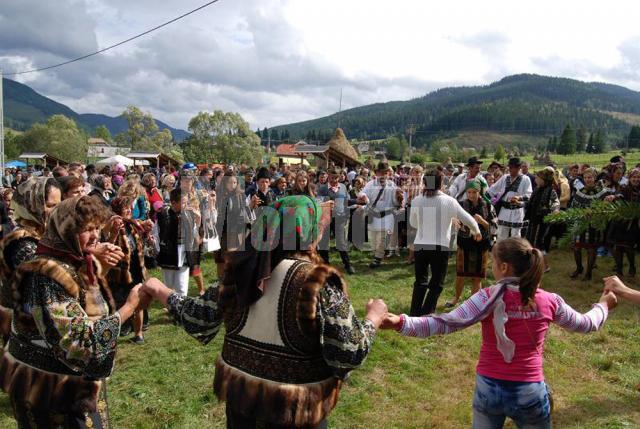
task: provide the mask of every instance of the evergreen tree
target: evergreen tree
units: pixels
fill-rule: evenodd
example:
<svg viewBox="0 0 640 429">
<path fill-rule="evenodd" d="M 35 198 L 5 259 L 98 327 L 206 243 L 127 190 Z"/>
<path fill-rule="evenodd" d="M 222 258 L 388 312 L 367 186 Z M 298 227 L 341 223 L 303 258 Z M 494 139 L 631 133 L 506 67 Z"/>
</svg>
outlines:
<svg viewBox="0 0 640 429">
<path fill-rule="evenodd" d="M 594 140 L 594 134 L 592 131 L 589 136 L 588 143 L 587 142 L 586 152 L 589 153 L 595 153 Z"/>
<path fill-rule="evenodd" d="M 594 139 L 594 153 L 604 153 L 606 150 L 606 139 L 604 133 L 600 128 L 596 132 Z"/>
<path fill-rule="evenodd" d="M 483 146 L 481 150 L 480 157 L 482 159 L 486 159 L 488 156 L 488 152 L 486 146 Z"/>
<path fill-rule="evenodd" d="M 548 151 L 554 153 L 556 152 L 558 144 L 558 141 L 557 136 L 553 136 L 553 137 L 550 142 L 550 143 L 547 148 Z"/>
<path fill-rule="evenodd" d="M 576 134 L 577 145 L 576 146 L 576 151 L 579 153 L 585 152 L 587 147 L 588 139 L 587 132 L 585 128 L 581 126 L 577 131 Z"/>
<path fill-rule="evenodd" d="M 269 137 L 269 131 L 267 127 L 265 127 L 262 132 L 262 136 L 261 136 L 263 141 L 268 141 Z"/>
<path fill-rule="evenodd" d="M 272 143 L 276 143 L 280 140 L 280 136 L 278 130 L 276 129 L 271 129 L 270 134 Z"/>
<path fill-rule="evenodd" d="M 632 126 L 632 127 L 628 136 L 628 147 L 631 148 L 640 148 L 640 126 L 636 125 L 637 126 Z"/>
<path fill-rule="evenodd" d="M 571 126 L 567 124 L 560 138 L 560 141 L 557 147 L 557 153 L 562 155 L 573 154 L 576 152 L 576 135 L 574 131 Z"/>
<path fill-rule="evenodd" d="M 502 144 L 499 144 L 496 149 L 494 156 L 495 159 L 499 161 L 505 158 L 506 157 L 506 153 L 504 148 Z"/>
</svg>

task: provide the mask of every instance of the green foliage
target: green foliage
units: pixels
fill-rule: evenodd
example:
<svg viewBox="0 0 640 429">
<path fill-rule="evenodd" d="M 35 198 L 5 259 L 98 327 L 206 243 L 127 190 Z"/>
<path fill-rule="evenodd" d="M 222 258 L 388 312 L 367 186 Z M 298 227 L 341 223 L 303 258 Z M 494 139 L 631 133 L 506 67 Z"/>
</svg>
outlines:
<svg viewBox="0 0 640 429">
<path fill-rule="evenodd" d="M 450 159 L 450 160 L 454 161 L 460 159 L 460 158 L 457 146 L 453 143 L 437 142 L 432 145 L 430 152 L 431 158 L 434 161 L 442 163 Z"/>
<path fill-rule="evenodd" d="M 423 165 L 427 163 L 429 159 L 428 160 L 428 155 L 425 153 L 417 152 L 412 154 L 410 158 L 410 162 L 413 164 Z"/>
<path fill-rule="evenodd" d="M 576 151 L 579 153 L 585 152 L 588 142 L 588 137 L 587 132 L 585 128 L 581 126 L 577 131 L 576 134 Z"/>
<path fill-rule="evenodd" d="M 564 223 L 568 226 L 566 234 L 561 243 L 566 245 L 575 236 L 584 232 L 591 227 L 604 232 L 611 221 L 628 221 L 640 218 L 640 204 L 623 201 L 608 202 L 604 201 L 594 201 L 590 207 L 582 209 L 578 208 L 572 208 L 553 214 L 549 215 L 545 218 L 545 222 L 554 223 Z"/>
<path fill-rule="evenodd" d="M 103 125 L 100 125 L 95 129 L 94 136 L 98 138 L 101 138 L 107 142 L 111 143 L 113 139 L 111 134 L 107 127 Z"/>
<path fill-rule="evenodd" d="M 398 160 L 403 161 L 407 155 L 409 151 L 408 142 L 403 138 L 397 137 L 395 136 L 390 138 L 386 142 L 387 154 L 389 159 Z"/>
<path fill-rule="evenodd" d="M 557 153 L 563 155 L 572 154 L 576 152 L 576 145 L 577 147 L 576 139 L 576 135 L 574 131 L 568 123 L 564 129 L 560 138 L 560 141 L 557 147 Z"/>
<path fill-rule="evenodd" d="M 138 107 L 130 105 L 123 113 L 128 124 L 128 128 L 125 132 L 118 134 L 115 138 L 116 143 L 120 146 L 130 147 L 135 151 L 161 152 L 167 154 L 171 153 L 174 149 L 173 137 L 171 131 L 166 128 L 160 131 L 154 119 L 150 113 L 141 111 Z"/>
<path fill-rule="evenodd" d="M 16 159 L 20 155 L 21 151 L 19 145 L 20 139 L 20 135 L 15 133 L 10 130 L 7 130 L 4 137 L 5 141 L 5 160 L 9 160 Z"/>
<path fill-rule="evenodd" d="M 212 113 L 208 112 L 201 112 L 190 120 L 188 128 L 192 132 L 192 136 L 184 142 L 184 156 L 191 161 L 209 163 L 213 162 L 236 163 L 245 163 L 251 165 L 257 165 L 261 163 L 264 150 L 261 145 L 260 138 L 250 129 L 248 124 L 239 113 L 223 112 L 218 110 Z M 269 131 L 265 128 L 263 135 Z"/>
<path fill-rule="evenodd" d="M 87 136 L 83 131 L 79 129 L 75 121 L 62 115 L 53 115 L 47 120 L 46 124 L 35 124 L 27 131 L 14 139 L 21 152 L 42 152 L 50 154 L 68 162 L 78 161 L 82 162 L 86 159 L 87 151 Z"/>
<path fill-rule="evenodd" d="M 631 148 L 640 148 L 640 126 L 636 125 L 632 126 L 630 132 L 628 136 L 628 147 Z"/>
<path fill-rule="evenodd" d="M 482 148 L 480 155 L 481 160 L 482 159 L 484 159 L 488 158 L 488 152 L 487 147 L 483 145 Z"/>
<path fill-rule="evenodd" d="M 504 148 L 500 143 L 496 148 L 495 154 L 494 155 L 494 159 L 495 159 L 499 161 L 505 159 L 506 155 L 505 149 Z"/>
</svg>

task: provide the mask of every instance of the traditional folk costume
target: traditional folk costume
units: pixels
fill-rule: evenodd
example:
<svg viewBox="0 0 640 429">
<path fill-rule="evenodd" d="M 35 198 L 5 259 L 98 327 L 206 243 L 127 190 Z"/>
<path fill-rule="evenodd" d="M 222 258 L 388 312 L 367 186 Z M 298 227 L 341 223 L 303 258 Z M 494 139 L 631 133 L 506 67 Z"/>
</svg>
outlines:
<svg viewBox="0 0 640 429">
<path fill-rule="evenodd" d="M 0 243 L 0 278 L 2 282 L 0 296 L 0 331 L 6 342 L 10 333 L 12 309 L 11 300 L 11 284 L 17 267 L 22 263 L 34 258 L 37 246 L 44 232 L 45 219 L 46 184 L 49 178 L 32 178 L 20 184 L 13 197 L 12 206 L 18 228 L 6 235 Z"/>
<path fill-rule="evenodd" d="M 525 206 L 532 193 L 532 187 L 531 182 L 528 176 L 520 174 L 514 178 L 507 174 L 501 177 L 494 185 L 489 188 L 488 192 L 493 200 L 497 201 L 498 221 L 497 240 L 512 237 L 520 237 L 522 228 L 525 224 Z M 520 202 L 513 204 L 510 199 L 517 196 L 520 197 Z"/>
<path fill-rule="evenodd" d="M 254 242 L 263 244 L 233 254 L 232 268 L 227 272 L 224 284 L 211 286 L 201 298 L 188 298 L 173 293 L 168 300 L 170 312 L 189 334 L 205 344 L 213 339 L 224 321 L 226 331 L 222 353 L 217 359 L 214 389 L 219 400 L 226 401 L 228 427 L 318 427 L 336 405 L 342 381 L 350 371 L 362 363 L 369 352 L 375 333 L 372 322 L 358 320 L 347 296 L 346 285 L 341 275 L 333 268 L 311 262 L 308 254 L 284 249 L 306 249 L 315 241 L 319 216 L 318 207 L 312 198 L 300 195 L 283 198 L 274 204 L 266 219 L 258 219 L 259 226 L 252 228 Z"/>
<path fill-rule="evenodd" d="M 555 172 L 551 167 L 547 167 L 536 174 L 545 182 L 542 186 L 536 188 L 533 192 L 529 201 L 527 213 L 527 218 L 529 221 L 529 227 L 527 231 L 527 239 L 533 247 L 542 250 L 545 254 L 549 252 L 550 240 L 548 240 L 548 236 L 551 226 L 544 222 L 544 217 L 561 209 L 558 195 L 554 187 L 556 186 L 555 177 Z"/>
<path fill-rule="evenodd" d="M 579 235 L 573 237 L 573 242 L 574 256 L 576 264 L 576 270 L 569 276 L 576 279 L 584 270 L 582 262 L 582 249 L 587 249 L 587 269 L 584 276 L 584 280 L 590 280 L 592 275 L 592 271 L 595 264 L 597 248 L 603 245 L 604 240 L 603 233 L 590 226 L 588 229 Z M 571 208 L 589 208 L 594 201 L 603 199 L 607 196 L 612 194 L 612 190 L 604 186 L 599 180 L 594 186 L 587 187 L 586 185 L 580 189 L 577 189 L 571 204 Z M 589 173 L 596 177 L 595 170 L 590 169 Z"/>
<path fill-rule="evenodd" d="M 0 387 L 8 394 L 19 427 L 103 428 L 109 427 L 105 379 L 112 373 L 121 321 L 119 313 L 112 313 L 113 301 L 98 261 L 91 255 L 83 254 L 77 238 L 78 222 L 76 211 L 77 202 L 84 197 L 77 197 L 60 203 L 51 214 L 47 229 L 38 246 L 35 259 L 23 263 L 18 267 L 12 290 L 14 317 L 10 339 L 0 360 Z"/>
<path fill-rule="evenodd" d="M 616 273 L 621 276 L 623 273 L 623 259 L 626 254 L 629 264 L 629 276 L 635 276 L 636 272 L 635 256 L 636 248 L 640 240 L 640 219 L 632 219 L 634 220 L 614 221 L 610 226 L 607 240 L 609 244 L 613 246 L 613 250 L 616 267 Z M 616 195 L 616 199 L 636 204 L 640 204 L 640 187 L 631 185 L 631 179 L 636 176 L 640 176 L 640 168 L 636 168 L 629 173 L 629 184 L 621 188 L 620 192 Z"/>
<path fill-rule="evenodd" d="M 486 200 L 482 196 L 486 188 L 480 181 L 474 181 L 466 183 L 466 189 L 474 189 L 478 191 L 481 196 L 475 205 L 467 199 L 461 202 L 461 206 L 473 217 L 477 214 L 489 223 L 489 230 L 480 226 L 482 237 L 482 241 L 475 241 L 471 235 L 469 227 L 463 226 L 458 233 L 457 238 L 458 249 L 457 252 L 456 275 L 459 277 L 474 278 L 486 278 L 486 274 L 489 256 L 489 251 L 492 245 L 492 230 L 496 228 L 497 218 L 493 206 Z"/>
</svg>

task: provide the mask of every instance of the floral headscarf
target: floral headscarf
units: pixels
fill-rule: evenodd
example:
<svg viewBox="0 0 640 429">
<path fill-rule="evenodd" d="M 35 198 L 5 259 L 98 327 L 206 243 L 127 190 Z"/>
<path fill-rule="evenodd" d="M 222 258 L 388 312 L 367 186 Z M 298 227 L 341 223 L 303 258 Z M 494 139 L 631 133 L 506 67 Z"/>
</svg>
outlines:
<svg viewBox="0 0 640 429">
<path fill-rule="evenodd" d="M 17 223 L 24 227 L 30 226 L 43 231 L 45 224 L 45 216 L 46 186 L 48 180 L 55 180 L 50 178 L 37 178 L 33 177 L 18 186 L 15 192 L 11 203 L 11 207 L 14 211 L 14 215 Z"/>
</svg>

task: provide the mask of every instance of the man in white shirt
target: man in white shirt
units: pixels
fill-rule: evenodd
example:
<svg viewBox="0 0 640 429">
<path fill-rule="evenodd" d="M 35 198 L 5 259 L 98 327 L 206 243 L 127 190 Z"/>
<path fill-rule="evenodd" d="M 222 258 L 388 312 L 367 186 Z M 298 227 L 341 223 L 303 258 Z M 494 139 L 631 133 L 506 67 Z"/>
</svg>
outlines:
<svg viewBox="0 0 640 429">
<path fill-rule="evenodd" d="M 480 174 L 480 172 L 482 161 L 475 157 L 471 157 L 466 164 L 468 168 L 468 172 L 456 176 L 448 190 L 448 194 L 459 202 L 464 202 L 467 198 L 467 194 L 465 191 L 467 183 L 473 180 L 479 181 L 481 184 L 483 189 L 487 189 L 488 185 L 485 179 Z"/>
<path fill-rule="evenodd" d="M 389 236 L 393 233 L 395 219 L 394 214 L 394 210 L 401 206 L 403 201 L 403 192 L 387 177 L 390 170 L 387 162 L 380 162 L 376 169 L 374 179 L 367 183 L 358 198 L 358 203 L 367 205 L 367 211 L 369 238 L 374 251 L 374 258 L 369 268 L 376 268 L 380 266 L 383 259 Z"/>
<path fill-rule="evenodd" d="M 453 198 L 441 191 L 443 178 L 442 173 L 437 170 L 431 170 L 425 174 L 423 181 L 423 195 L 416 198 L 412 201 L 411 211 L 409 221 L 412 227 L 417 229 L 414 245 L 415 265 L 415 279 L 410 314 L 412 316 L 420 316 L 435 312 L 438 298 L 442 292 L 447 270 L 453 224 L 459 222 L 469 227 L 471 233 L 478 242 L 482 237 L 477 221 Z M 429 279 L 429 269 L 432 275 Z"/>
<path fill-rule="evenodd" d="M 520 168 L 522 163 L 519 158 L 511 158 L 508 165 L 509 169 L 509 174 L 501 177 L 488 191 L 492 201 L 496 201 L 496 209 L 499 210 L 498 221 L 497 240 L 513 237 L 521 237 L 521 230 L 524 225 L 525 211 L 525 206 L 532 193 L 532 187 L 530 179 L 525 175 L 521 174 Z"/>
</svg>

